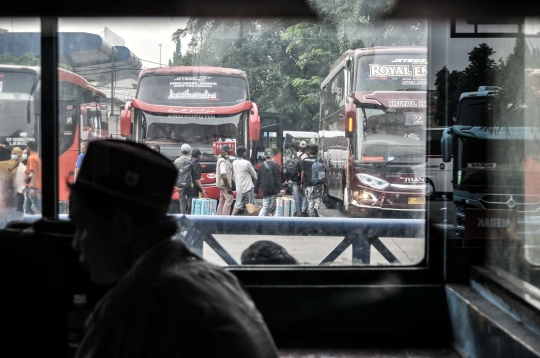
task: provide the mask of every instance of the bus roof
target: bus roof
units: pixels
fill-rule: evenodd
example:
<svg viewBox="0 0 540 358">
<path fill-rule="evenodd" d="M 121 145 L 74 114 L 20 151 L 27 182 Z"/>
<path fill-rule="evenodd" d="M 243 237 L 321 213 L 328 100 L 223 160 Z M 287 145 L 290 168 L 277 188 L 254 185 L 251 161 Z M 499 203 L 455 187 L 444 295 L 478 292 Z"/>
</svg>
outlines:
<svg viewBox="0 0 540 358">
<path fill-rule="evenodd" d="M 82 76 L 61 68 L 58 68 L 58 77 L 59 81 L 70 82 L 84 88 L 92 91 L 106 98 L 106 94 L 103 92 L 90 85 L 90 83 L 85 79 Z"/>
<path fill-rule="evenodd" d="M 162 75 L 171 74 L 187 74 L 191 75 L 201 73 L 205 74 L 224 75 L 235 75 L 243 77 L 247 80 L 247 76 L 246 72 L 241 70 L 229 68 L 206 66 L 175 66 L 171 67 L 166 67 L 146 69 L 140 72 L 139 76 L 139 80 L 143 77 L 148 75 L 159 74 L 157 75 L 164 74 Z"/>
<path fill-rule="evenodd" d="M 30 66 L 10 65 L 0 64 L 0 70 L 13 72 L 20 71 L 28 72 L 30 73 L 34 73 L 38 75 L 40 74 L 40 67 L 36 66 Z"/>
</svg>

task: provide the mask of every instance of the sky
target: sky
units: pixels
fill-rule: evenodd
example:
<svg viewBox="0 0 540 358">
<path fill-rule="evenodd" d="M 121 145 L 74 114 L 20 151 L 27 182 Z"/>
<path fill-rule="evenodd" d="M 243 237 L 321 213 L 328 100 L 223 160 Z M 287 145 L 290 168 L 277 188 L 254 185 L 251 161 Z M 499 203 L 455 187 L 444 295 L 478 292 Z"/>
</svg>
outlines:
<svg viewBox="0 0 540 358">
<path fill-rule="evenodd" d="M 103 33 L 105 26 L 125 40 L 125 46 L 143 61 L 144 67 L 158 67 L 160 59 L 160 45 L 161 43 L 161 63 L 167 65 L 175 50 L 175 45 L 171 40 L 171 36 L 178 28 L 184 28 L 189 18 L 177 18 L 89 18 L 59 18 L 59 32 L 85 32 L 99 35 Z M 40 32 L 40 27 L 39 19 L 4 18 L 0 17 L 0 28 L 13 32 Z M 183 39 L 182 44 L 182 53 L 187 49 L 188 39 Z"/>
</svg>

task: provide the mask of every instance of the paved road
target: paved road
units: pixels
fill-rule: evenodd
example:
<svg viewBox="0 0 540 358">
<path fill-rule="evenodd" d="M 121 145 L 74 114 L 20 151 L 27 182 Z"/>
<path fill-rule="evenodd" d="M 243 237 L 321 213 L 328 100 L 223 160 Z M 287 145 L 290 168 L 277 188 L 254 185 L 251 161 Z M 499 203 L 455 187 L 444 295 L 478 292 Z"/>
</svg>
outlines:
<svg viewBox="0 0 540 358">
<path fill-rule="evenodd" d="M 292 256 L 296 258 L 300 265 L 315 265 L 335 247 L 340 243 L 343 237 L 337 236 L 324 237 L 320 236 L 287 236 L 265 235 L 258 236 L 248 235 L 213 235 L 239 263 L 242 252 L 255 241 L 262 240 L 271 240 L 284 247 Z M 423 259 L 425 251 L 425 238 L 382 237 L 381 241 L 403 265 L 414 265 Z M 447 225 L 448 233 L 453 233 L 452 227 L 447 224 L 452 222 L 452 202 L 442 198 L 429 202 L 429 210 L 434 221 L 440 225 Z M 340 209 L 327 209 L 323 207 L 319 211 L 321 218 L 312 220 L 319 222 L 329 217 L 347 217 Z M 350 246 L 335 261 L 332 265 L 337 266 L 347 266 L 352 265 L 352 250 Z M 216 264 L 226 266 L 223 261 L 210 247 L 205 244 L 203 251 L 204 258 Z M 371 265 L 378 266 L 391 264 L 372 246 L 371 251 Z"/>
</svg>

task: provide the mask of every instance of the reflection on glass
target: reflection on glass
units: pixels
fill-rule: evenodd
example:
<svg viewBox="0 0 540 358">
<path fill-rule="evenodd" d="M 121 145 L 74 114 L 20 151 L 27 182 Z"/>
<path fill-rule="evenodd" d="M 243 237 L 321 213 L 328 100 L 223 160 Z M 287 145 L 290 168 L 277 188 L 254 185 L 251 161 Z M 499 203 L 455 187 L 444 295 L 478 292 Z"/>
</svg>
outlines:
<svg viewBox="0 0 540 358">
<path fill-rule="evenodd" d="M 490 239 L 488 255 L 490 262 L 524 279 L 529 279 L 528 265 L 540 263 L 538 228 L 540 207 L 540 187 L 537 180 L 540 168 L 538 137 L 540 104 L 538 95 L 540 87 L 537 76 L 540 66 L 540 44 L 537 28 L 538 19 L 527 19 L 511 26 L 492 24 L 478 27 L 477 33 L 471 32 L 468 39 L 464 33 L 460 33 L 461 38 L 447 38 L 445 45 L 450 56 L 447 63 L 438 59 L 434 61 L 434 82 L 439 98 L 446 98 L 446 102 L 438 101 L 435 119 L 439 124 L 451 126 L 442 136 L 442 155 L 448 161 L 453 155 L 453 227 L 458 237 L 469 239 Z M 464 62 L 459 53 L 468 55 L 468 62 Z"/>
</svg>

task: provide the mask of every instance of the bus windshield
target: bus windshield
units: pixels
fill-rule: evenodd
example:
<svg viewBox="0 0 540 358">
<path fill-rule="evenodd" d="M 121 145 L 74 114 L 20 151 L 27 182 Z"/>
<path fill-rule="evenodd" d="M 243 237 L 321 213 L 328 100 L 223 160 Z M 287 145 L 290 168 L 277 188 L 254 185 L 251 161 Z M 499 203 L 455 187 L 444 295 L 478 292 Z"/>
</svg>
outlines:
<svg viewBox="0 0 540 358">
<path fill-rule="evenodd" d="M 362 161 L 375 162 L 396 162 L 419 163 L 425 161 L 425 112 L 417 112 L 411 109 L 391 109 L 385 112 L 381 110 L 373 109 L 365 109 L 366 119 L 360 157 Z M 360 116 L 364 115 L 360 110 Z"/>
<path fill-rule="evenodd" d="M 413 90 L 418 91 L 427 89 L 427 62 L 426 55 L 391 55 L 386 54 L 382 55 L 375 55 L 361 56 L 358 61 L 357 82 L 357 91 L 396 91 Z"/>
<path fill-rule="evenodd" d="M 238 135 L 238 127 L 242 114 L 237 114 L 229 116 L 219 116 L 158 115 L 145 112 L 143 115 L 143 131 L 146 130 L 144 137 L 144 144 L 158 143 L 162 148 L 162 154 L 172 157 L 180 156 L 178 144 L 188 143 L 193 148 L 197 148 L 203 152 L 212 152 L 213 146 L 213 142 L 224 141 L 237 141 Z"/>
<path fill-rule="evenodd" d="M 173 75 L 156 75 L 143 77 L 140 81 L 137 98 L 150 104 L 176 106 L 225 106 L 234 105 L 248 100 L 248 90 L 247 83 L 244 78 L 232 76 L 204 75 L 195 76 Z"/>
<path fill-rule="evenodd" d="M 35 73 L 6 71 L 0 67 L 0 143 L 7 145 L 8 147 L 24 145 L 27 140 L 35 140 L 34 135 L 34 119 L 31 110 L 30 123 L 27 121 L 28 111 L 28 106 L 33 110 L 33 94 L 36 88 L 37 76 Z"/>
</svg>

